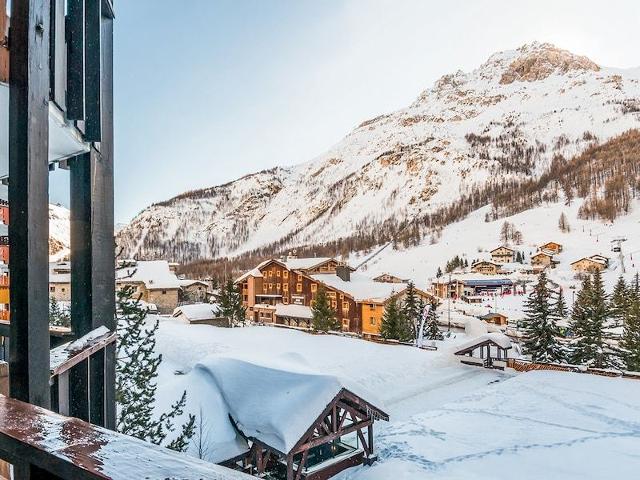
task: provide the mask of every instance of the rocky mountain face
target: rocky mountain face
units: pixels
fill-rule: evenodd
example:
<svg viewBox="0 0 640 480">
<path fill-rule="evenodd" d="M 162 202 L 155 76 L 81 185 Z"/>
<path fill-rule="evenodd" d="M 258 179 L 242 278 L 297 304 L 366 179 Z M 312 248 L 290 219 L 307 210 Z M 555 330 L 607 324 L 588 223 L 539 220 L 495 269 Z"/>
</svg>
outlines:
<svg viewBox="0 0 640 480">
<path fill-rule="evenodd" d="M 407 223 L 442 208 L 487 185 L 541 175 L 560 156 L 568 158 L 630 129 L 640 128 L 640 69 L 623 70 L 599 66 L 590 60 L 547 44 L 533 43 L 515 50 L 496 53 L 476 70 L 445 75 L 406 108 L 365 121 L 324 154 L 298 166 L 272 169 L 246 176 L 227 184 L 187 193 L 149 207 L 118 233 L 118 243 L 128 255 L 143 258 L 164 258 L 184 262 L 235 255 L 271 245 L 286 246 L 318 244 L 354 236 L 373 236 L 391 224 Z"/>
</svg>

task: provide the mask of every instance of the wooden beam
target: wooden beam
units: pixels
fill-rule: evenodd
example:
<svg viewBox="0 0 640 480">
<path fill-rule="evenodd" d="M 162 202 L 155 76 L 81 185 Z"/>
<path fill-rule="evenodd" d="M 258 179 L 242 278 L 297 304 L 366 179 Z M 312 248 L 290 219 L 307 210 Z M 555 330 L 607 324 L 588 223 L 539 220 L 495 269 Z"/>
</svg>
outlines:
<svg viewBox="0 0 640 480">
<path fill-rule="evenodd" d="M 373 423 L 373 419 L 369 419 L 350 425 L 339 431 L 328 435 L 311 440 L 298 447 L 295 453 L 300 453 L 311 448 L 327 443 L 360 429 L 364 428 Z"/>
<path fill-rule="evenodd" d="M 11 325 L 10 358 L 10 389 L 12 397 L 48 408 L 50 404 L 49 370 L 48 271 L 48 137 L 50 1 L 46 0 L 12 1 L 10 39 L 11 46 L 10 65 L 9 125 L 9 200 L 11 204 L 9 230 L 11 255 L 9 262 L 11 273 L 10 305 Z"/>
<path fill-rule="evenodd" d="M 101 71 L 102 67 L 101 42 L 102 33 L 101 23 L 102 19 L 101 10 L 102 0 L 85 0 L 85 128 L 84 137 L 87 142 L 100 142 L 102 133 L 101 95 L 102 91 L 101 87 L 102 77 Z"/>
<path fill-rule="evenodd" d="M 303 472 L 305 468 L 308 456 L 309 450 L 305 450 L 302 455 L 302 457 L 297 469 L 296 472 L 295 480 L 300 480 L 302 476 Z"/>
<path fill-rule="evenodd" d="M 66 97 L 67 117 L 72 120 L 84 120 L 85 116 L 85 106 L 84 102 L 85 94 L 85 37 L 84 33 L 85 23 L 85 19 L 84 0 L 68 0 L 68 8 L 66 30 L 68 51 L 67 52 L 67 93 Z"/>
</svg>

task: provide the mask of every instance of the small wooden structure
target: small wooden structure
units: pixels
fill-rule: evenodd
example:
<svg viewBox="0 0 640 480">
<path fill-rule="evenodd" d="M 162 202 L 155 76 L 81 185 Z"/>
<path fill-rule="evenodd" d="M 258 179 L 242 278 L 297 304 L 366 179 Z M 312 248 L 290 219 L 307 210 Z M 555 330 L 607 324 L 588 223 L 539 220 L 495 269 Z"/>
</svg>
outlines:
<svg viewBox="0 0 640 480">
<path fill-rule="evenodd" d="M 490 251 L 491 258 L 493 262 L 498 263 L 513 263 L 515 256 L 515 250 L 505 246 L 500 246 Z"/>
<path fill-rule="evenodd" d="M 551 241 L 539 246 L 539 250 L 547 250 L 556 254 L 561 253 L 563 250 L 563 245 L 556 242 Z"/>
<path fill-rule="evenodd" d="M 293 446 L 287 451 L 282 451 L 257 436 L 246 436 L 233 418 L 231 418 L 238 431 L 251 445 L 249 453 L 241 458 L 231 459 L 223 464 L 261 477 L 278 478 L 289 480 L 325 480 L 348 468 L 362 464 L 372 464 L 375 460 L 373 438 L 373 426 L 375 419 L 388 421 L 389 416 L 381 410 L 347 389 L 343 387 Z M 343 437 L 354 433 L 358 443 L 357 446 L 343 442 Z M 306 408 L 303 404 L 298 408 Z"/>
<path fill-rule="evenodd" d="M 469 365 L 480 366 L 487 368 L 503 369 L 507 366 L 508 350 L 512 348 L 511 340 L 502 333 L 495 332 L 483 335 L 464 344 L 459 347 L 455 354 L 460 357 L 461 363 Z"/>
<path fill-rule="evenodd" d="M 492 312 L 481 316 L 480 319 L 486 322 L 491 323 L 502 326 L 506 326 L 509 318 L 505 315 L 497 312 Z"/>
</svg>

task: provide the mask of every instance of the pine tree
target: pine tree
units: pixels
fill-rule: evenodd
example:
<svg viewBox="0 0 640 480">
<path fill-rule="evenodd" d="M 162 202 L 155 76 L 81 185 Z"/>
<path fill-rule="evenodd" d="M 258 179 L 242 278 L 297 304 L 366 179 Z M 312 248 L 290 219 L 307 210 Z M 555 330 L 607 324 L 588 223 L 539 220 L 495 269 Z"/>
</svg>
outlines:
<svg viewBox="0 0 640 480">
<path fill-rule="evenodd" d="M 312 312 L 312 325 L 315 331 L 327 332 L 330 330 L 339 330 L 339 327 L 336 316 L 336 312 L 332 308 L 325 287 L 320 286 L 317 291 L 311 308 Z"/>
<path fill-rule="evenodd" d="M 392 297 L 386 304 L 384 313 L 380 329 L 380 334 L 382 338 L 400 340 L 402 333 L 404 320 L 402 311 L 395 297 Z"/>
<path fill-rule="evenodd" d="M 242 296 L 238 286 L 234 285 L 233 280 L 228 280 L 222 288 L 221 288 L 218 300 L 220 315 L 230 320 L 234 324 L 244 323 L 246 320 L 246 309 L 242 302 Z"/>
<path fill-rule="evenodd" d="M 546 274 L 542 272 L 539 276 L 538 282 L 534 289 L 525 303 L 525 311 L 526 315 L 524 325 L 525 334 L 524 347 L 525 353 L 530 354 L 533 361 L 548 362 L 563 362 L 565 355 L 564 349 L 559 340 L 560 332 L 557 323 L 557 306 L 551 303 L 552 294 L 548 287 Z"/>
<path fill-rule="evenodd" d="M 425 324 L 425 338 L 432 340 L 441 340 L 444 338 L 443 334 L 439 330 L 437 310 L 438 302 L 436 299 L 432 299 L 430 303 Z"/>
<path fill-rule="evenodd" d="M 438 278 L 442 277 L 443 273 L 440 267 L 438 267 L 436 274 L 436 278 Z"/>
<path fill-rule="evenodd" d="M 566 319 L 569 313 L 568 308 L 565 301 L 563 291 L 564 290 L 560 289 L 557 295 L 557 299 L 555 305 L 555 313 L 558 319 L 562 320 Z"/>
<path fill-rule="evenodd" d="M 57 300 L 54 296 L 51 296 L 49 306 L 49 324 L 53 326 L 58 326 L 65 327 L 69 328 L 71 323 L 69 313 L 65 309 L 61 308 Z"/>
<path fill-rule="evenodd" d="M 419 299 L 416 293 L 414 282 L 410 281 L 408 284 L 404 300 L 402 306 L 402 311 L 405 319 L 408 323 L 408 327 L 411 333 L 412 339 L 418 338 L 417 337 L 421 313 Z"/>
<path fill-rule="evenodd" d="M 564 212 L 562 212 L 559 218 L 558 224 L 559 230 L 564 233 L 568 233 L 572 230 L 571 229 L 566 216 Z"/>
<path fill-rule="evenodd" d="M 624 324 L 624 319 L 630 307 L 631 303 L 632 292 L 626 283 L 622 275 L 621 274 L 614 288 L 609 304 L 609 310 L 612 323 L 611 327 L 620 327 Z"/>
<path fill-rule="evenodd" d="M 624 324 L 624 328 L 623 337 L 620 345 L 623 351 L 625 364 L 625 368 L 630 371 L 640 372 L 640 297 L 633 296 Z"/>
<path fill-rule="evenodd" d="M 135 290 L 132 286 L 125 286 L 117 292 L 117 315 L 119 340 L 117 349 L 116 380 L 116 399 L 119 409 L 117 424 L 118 431 L 158 445 L 165 443 L 168 436 L 174 432 L 176 419 L 183 415 L 186 402 L 186 390 L 177 402 L 172 405 L 168 412 L 162 413 L 157 419 L 154 414 L 157 386 L 158 367 L 162 361 L 162 356 L 155 354 L 156 341 L 155 337 L 159 324 L 158 320 L 147 322 L 147 310 L 140 305 L 139 298 L 134 298 Z M 166 446 L 178 451 L 185 451 L 194 434 L 195 416 L 190 414 L 186 423 L 181 428 L 181 432 Z"/>
<path fill-rule="evenodd" d="M 586 279 L 576 301 L 572 315 L 572 329 L 576 337 L 572 343 L 572 362 L 599 368 L 620 368 L 622 364 L 622 353 L 611 341 L 607 341 L 607 334 L 605 330 L 608 326 L 609 312 L 607 298 L 600 271 L 596 271 L 590 281 Z"/>
</svg>

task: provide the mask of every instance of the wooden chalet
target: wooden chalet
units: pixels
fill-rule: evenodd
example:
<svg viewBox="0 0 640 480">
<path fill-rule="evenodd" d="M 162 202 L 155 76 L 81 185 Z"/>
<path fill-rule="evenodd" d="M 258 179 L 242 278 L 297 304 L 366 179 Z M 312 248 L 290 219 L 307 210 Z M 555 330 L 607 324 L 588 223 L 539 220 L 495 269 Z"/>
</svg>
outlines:
<svg viewBox="0 0 640 480">
<path fill-rule="evenodd" d="M 542 250 L 546 250 L 553 253 L 554 254 L 558 254 L 562 252 L 563 248 L 562 244 L 560 244 L 556 242 L 551 241 L 539 246 L 539 250 L 544 251 Z"/>
<path fill-rule="evenodd" d="M 609 260 L 608 258 L 601 255 L 594 255 L 589 257 L 585 257 L 571 263 L 571 266 L 574 271 L 580 273 L 593 273 L 596 271 L 600 271 L 604 270 L 608 268 Z"/>
<path fill-rule="evenodd" d="M 384 273 L 382 274 L 377 276 L 372 279 L 377 282 L 388 283 L 408 283 L 408 279 L 402 279 L 396 276 L 392 275 L 388 273 Z"/>
<path fill-rule="evenodd" d="M 495 332 L 483 335 L 464 344 L 459 346 L 455 354 L 460 357 L 461 363 L 476 366 L 481 366 L 487 368 L 503 369 L 507 366 L 508 350 L 512 348 L 511 340 L 502 333 Z"/>
<path fill-rule="evenodd" d="M 500 246 L 490 251 L 491 258 L 493 262 L 498 263 L 513 263 L 515 258 L 515 250 L 505 246 Z"/>
<path fill-rule="evenodd" d="M 472 264 L 471 271 L 474 273 L 479 273 L 487 275 L 497 275 L 500 271 L 500 264 L 492 261 L 480 261 Z"/>
<path fill-rule="evenodd" d="M 539 251 L 531 257 L 531 265 L 539 269 L 543 269 L 547 267 L 552 266 L 556 263 L 553 258 L 553 254 L 551 252 L 543 251 Z"/>
<path fill-rule="evenodd" d="M 335 310 L 343 331 L 359 334 L 378 335 L 384 307 L 390 298 L 403 295 L 407 287 L 407 283 L 393 282 L 383 282 L 357 273 L 350 267 L 332 258 L 297 258 L 273 259 L 263 262 L 237 279 L 235 283 L 241 287 L 243 303 L 247 310 L 247 316 L 250 321 L 261 323 L 270 323 L 301 328 L 310 328 L 310 308 L 319 288 L 324 288 L 330 301 L 331 307 Z M 425 300 L 430 300 L 432 294 L 416 289 L 416 293 Z"/>
<path fill-rule="evenodd" d="M 199 368 L 206 370 L 206 378 L 212 378 L 224 401 L 222 408 L 228 408 L 228 415 L 239 436 L 246 442 L 246 448 L 241 448 L 241 453 L 220 463 L 261 478 L 284 480 L 322 480 L 330 478 L 346 468 L 375 462 L 373 426 L 376 420 L 389 420 L 387 414 L 357 393 L 337 377 L 319 373 L 295 366 L 289 371 L 281 363 L 265 364 L 231 357 L 207 359 Z M 248 390 L 244 385 L 253 385 Z"/>
<path fill-rule="evenodd" d="M 493 312 L 481 316 L 480 319 L 486 322 L 494 324 L 501 326 L 506 326 L 508 322 L 508 317 L 505 315 L 497 312 Z"/>
</svg>

